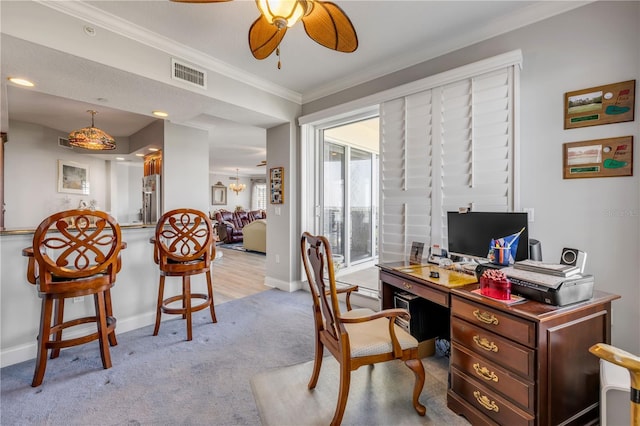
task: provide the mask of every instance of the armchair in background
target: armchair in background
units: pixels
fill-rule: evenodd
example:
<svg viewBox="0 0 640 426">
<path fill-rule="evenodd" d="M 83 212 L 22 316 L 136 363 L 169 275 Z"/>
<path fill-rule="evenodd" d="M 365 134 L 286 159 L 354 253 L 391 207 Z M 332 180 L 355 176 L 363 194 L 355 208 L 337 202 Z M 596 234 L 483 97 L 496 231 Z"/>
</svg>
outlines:
<svg viewBox="0 0 640 426">
<path fill-rule="evenodd" d="M 266 253 L 266 229 L 267 225 L 265 219 L 257 219 L 243 227 L 243 246 L 246 250 Z"/>
<path fill-rule="evenodd" d="M 215 211 L 215 219 L 217 223 L 217 231 L 220 241 L 228 244 L 231 243 L 242 242 L 243 238 L 242 229 L 243 225 L 237 219 L 236 215 L 232 212 L 224 210 Z"/>
</svg>

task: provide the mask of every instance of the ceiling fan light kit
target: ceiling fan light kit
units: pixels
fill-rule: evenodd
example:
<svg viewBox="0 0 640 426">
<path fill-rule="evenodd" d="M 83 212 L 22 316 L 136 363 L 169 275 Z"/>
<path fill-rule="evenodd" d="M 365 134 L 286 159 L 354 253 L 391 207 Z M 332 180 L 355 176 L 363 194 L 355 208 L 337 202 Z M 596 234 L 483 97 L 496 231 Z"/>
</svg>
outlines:
<svg viewBox="0 0 640 426">
<path fill-rule="evenodd" d="M 277 56 L 280 56 L 279 46 L 287 30 L 301 20 L 308 36 L 319 44 L 330 49 L 346 53 L 354 52 L 358 46 L 357 34 L 350 20 L 340 7 L 331 2 L 318 0 L 255 0 L 261 14 L 251 26 L 249 30 L 249 46 L 254 58 L 261 60 L 267 58 L 275 51 Z M 171 0 L 176 2 L 199 3 L 223 2 L 228 0 Z M 278 68 L 282 67 L 279 59 Z"/>
</svg>

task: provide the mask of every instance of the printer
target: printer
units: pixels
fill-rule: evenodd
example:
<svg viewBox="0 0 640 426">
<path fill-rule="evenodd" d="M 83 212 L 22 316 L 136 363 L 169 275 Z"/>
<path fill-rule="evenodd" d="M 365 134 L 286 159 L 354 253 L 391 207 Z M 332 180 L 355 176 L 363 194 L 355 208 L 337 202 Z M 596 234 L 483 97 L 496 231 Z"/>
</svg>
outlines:
<svg viewBox="0 0 640 426">
<path fill-rule="evenodd" d="M 500 268 L 511 282 L 511 292 L 529 299 L 551 305 L 559 306 L 563 306 L 591 299 L 593 295 L 594 279 L 593 275 L 578 274 L 567 277 L 563 277 L 529 271 L 515 268 L 511 266 L 509 267 Z M 479 277 L 485 269 L 490 268 L 496 265 L 479 265 L 475 272 Z"/>
</svg>

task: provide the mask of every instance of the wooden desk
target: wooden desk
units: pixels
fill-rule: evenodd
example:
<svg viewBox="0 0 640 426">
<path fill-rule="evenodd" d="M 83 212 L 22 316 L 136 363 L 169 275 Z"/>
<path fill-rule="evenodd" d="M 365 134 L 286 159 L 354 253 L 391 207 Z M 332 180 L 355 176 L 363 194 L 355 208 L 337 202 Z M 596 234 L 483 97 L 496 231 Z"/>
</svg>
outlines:
<svg viewBox="0 0 640 426">
<path fill-rule="evenodd" d="M 447 406 L 456 413 L 463 415 L 474 425 L 574 425 L 597 424 L 599 412 L 599 359 L 588 352 L 589 347 L 598 342 L 610 343 L 611 315 L 611 302 L 621 296 L 595 291 L 592 300 L 561 307 L 530 301 L 510 306 L 471 292 L 478 284 L 447 286 L 438 284 L 428 276 L 404 268 L 402 263 L 379 265 L 383 308 L 393 307 L 393 299 L 395 291 L 403 291 L 420 296 L 448 309 L 451 345 L 449 388 L 447 394 Z"/>
</svg>

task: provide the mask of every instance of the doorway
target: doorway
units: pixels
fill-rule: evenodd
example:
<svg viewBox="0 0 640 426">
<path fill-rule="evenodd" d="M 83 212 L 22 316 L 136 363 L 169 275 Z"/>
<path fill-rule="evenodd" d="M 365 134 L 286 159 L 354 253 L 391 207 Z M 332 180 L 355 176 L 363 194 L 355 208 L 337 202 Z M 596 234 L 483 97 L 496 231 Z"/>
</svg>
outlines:
<svg viewBox="0 0 640 426">
<path fill-rule="evenodd" d="M 377 257 L 378 219 L 378 172 L 379 118 L 375 116 L 330 127 L 319 132 L 317 162 L 319 173 L 319 209 L 321 213 L 319 227 L 320 232 L 328 238 L 336 262 L 341 269 L 354 270 L 359 265 L 375 262 Z"/>
</svg>

